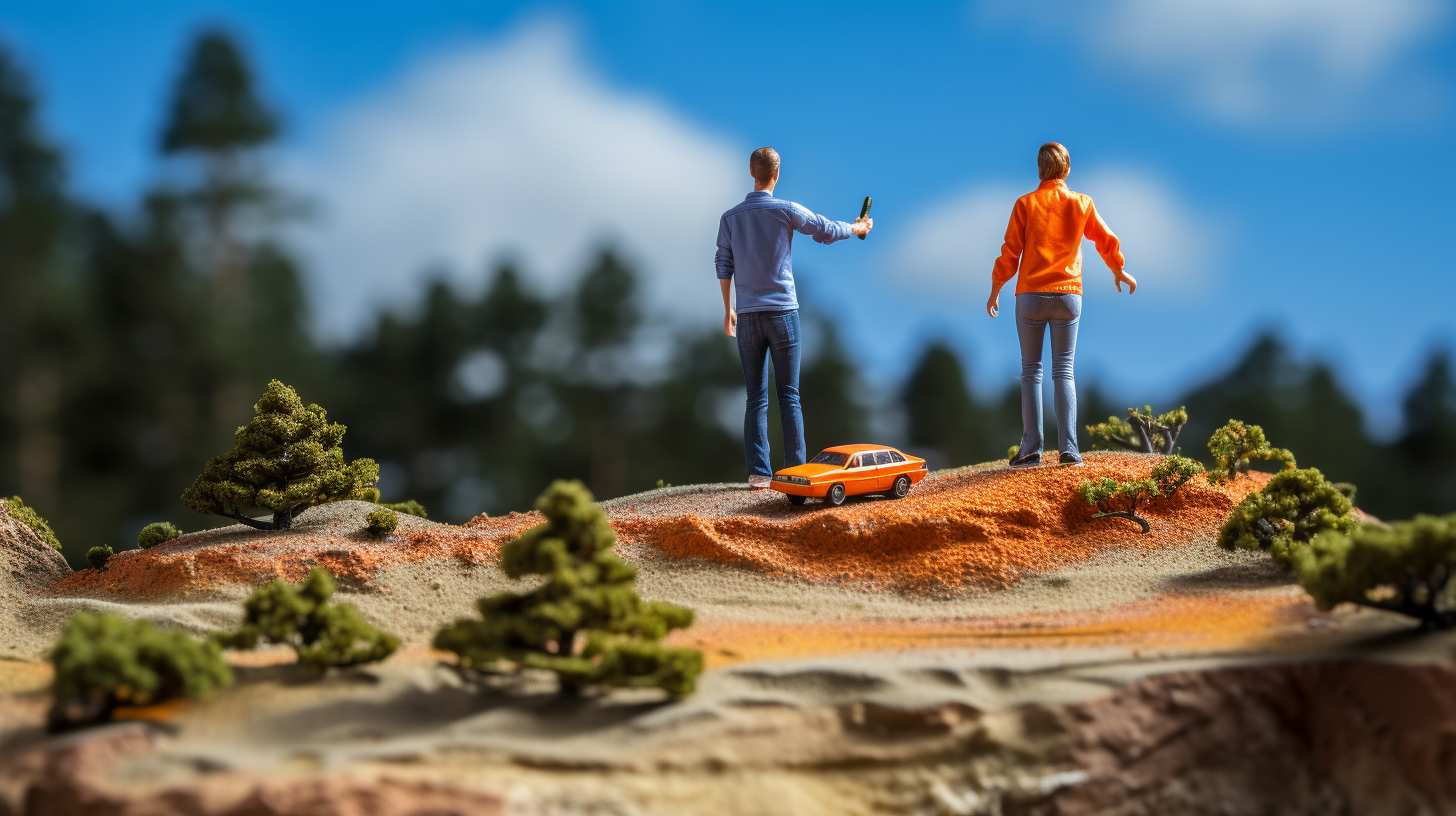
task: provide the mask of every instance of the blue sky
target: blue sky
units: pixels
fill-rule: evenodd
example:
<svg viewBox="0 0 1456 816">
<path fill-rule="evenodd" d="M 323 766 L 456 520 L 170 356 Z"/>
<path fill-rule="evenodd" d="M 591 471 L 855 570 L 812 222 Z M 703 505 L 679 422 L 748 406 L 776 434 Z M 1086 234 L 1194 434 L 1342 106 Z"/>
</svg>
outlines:
<svg viewBox="0 0 1456 816">
<path fill-rule="evenodd" d="M 897 384 L 925 340 L 944 336 L 963 352 L 978 386 L 1003 388 L 1017 371 L 1009 291 L 997 321 L 983 315 L 991 265 L 1014 197 L 1035 187 L 1034 151 L 1045 140 L 1065 142 L 1074 157 L 1070 185 L 1094 196 L 1143 285 L 1135 296 L 1117 295 L 1102 263 L 1089 253 L 1078 374 L 1137 402 L 1163 400 L 1232 361 L 1259 329 L 1274 327 L 1304 354 L 1331 359 L 1378 423 L 1393 419 L 1399 394 L 1431 347 L 1456 340 L 1451 262 L 1456 16 L 1444 0 L 1137 0 L 1016 2 L 827 5 L 650 3 L 572 4 L 309 2 L 206 3 L 9 0 L 0 8 L 0 42 L 19 55 L 43 95 L 46 127 L 68 150 L 77 192 L 122 207 L 164 173 L 153 148 L 167 93 L 192 32 L 205 23 L 222 23 L 240 35 L 288 129 L 272 158 L 276 175 L 320 204 L 320 217 L 296 229 L 294 244 L 307 261 L 322 333 L 347 337 L 378 305 L 401 301 L 431 269 L 476 286 L 493 259 L 516 257 L 546 291 L 570 278 L 593 247 L 610 240 L 641 264 L 661 321 L 710 325 L 719 319 L 711 262 L 717 215 L 747 192 L 746 153 L 763 143 L 777 146 L 786 161 L 779 193 L 834 217 L 852 218 L 863 195 L 875 196 L 876 231 L 868 241 L 823 247 L 799 241 L 795 262 L 809 306 L 835 314 L 875 383 Z"/>
</svg>

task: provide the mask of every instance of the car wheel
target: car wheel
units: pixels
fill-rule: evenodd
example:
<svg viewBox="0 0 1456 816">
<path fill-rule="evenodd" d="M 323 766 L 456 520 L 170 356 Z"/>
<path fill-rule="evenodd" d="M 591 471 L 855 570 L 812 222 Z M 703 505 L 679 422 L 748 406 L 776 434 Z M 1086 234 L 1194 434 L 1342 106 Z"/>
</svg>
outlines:
<svg viewBox="0 0 1456 816">
<path fill-rule="evenodd" d="M 791 504 L 796 506 L 800 506 L 804 505 L 807 497 L 799 495 L 789 494 L 786 496 Z"/>
<path fill-rule="evenodd" d="M 847 496 L 845 486 L 841 483 L 837 483 L 831 486 L 826 496 L 827 503 L 833 506 L 839 506 L 843 504 Z"/>
<path fill-rule="evenodd" d="M 890 497 L 896 499 L 904 498 L 908 493 L 911 487 L 911 482 L 908 476 L 902 475 L 895 480 L 889 493 Z"/>
</svg>

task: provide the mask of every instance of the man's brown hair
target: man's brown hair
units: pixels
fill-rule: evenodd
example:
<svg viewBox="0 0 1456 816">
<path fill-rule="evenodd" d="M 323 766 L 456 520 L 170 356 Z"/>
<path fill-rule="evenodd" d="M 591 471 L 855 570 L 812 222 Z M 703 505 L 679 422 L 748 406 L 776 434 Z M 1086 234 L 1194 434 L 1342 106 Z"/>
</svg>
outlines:
<svg viewBox="0 0 1456 816">
<path fill-rule="evenodd" d="M 765 185 L 769 183 L 778 171 L 780 166 L 780 156 L 772 147 L 760 147 L 751 154 L 749 165 L 750 172 L 758 185 Z"/>
<path fill-rule="evenodd" d="M 1038 168 L 1039 176 L 1042 181 L 1061 178 L 1068 175 L 1070 167 L 1070 158 L 1067 149 L 1059 143 L 1049 142 L 1042 145 L 1038 154 Z"/>
</svg>

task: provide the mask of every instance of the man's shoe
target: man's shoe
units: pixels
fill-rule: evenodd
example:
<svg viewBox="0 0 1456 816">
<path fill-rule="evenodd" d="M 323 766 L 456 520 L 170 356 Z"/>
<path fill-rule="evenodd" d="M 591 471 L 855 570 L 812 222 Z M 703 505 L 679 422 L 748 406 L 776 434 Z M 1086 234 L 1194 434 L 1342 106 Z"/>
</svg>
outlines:
<svg viewBox="0 0 1456 816">
<path fill-rule="evenodd" d="M 1041 452 L 1037 451 L 1024 455 L 1018 456 L 1010 460 L 1009 465 L 1013 468 L 1026 468 L 1039 466 L 1041 461 Z"/>
<path fill-rule="evenodd" d="M 1061 452 L 1059 459 L 1059 464 L 1064 465 L 1080 466 L 1084 464 L 1082 458 L 1079 454 L 1069 452 Z"/>
<path fill-rule="evenodd" d="M 751 488 L 761 489 L 770 488 L 772 481 L 771 477 L 757 474 L 753 474 L 748 477 L 748 482 Z"/>
</svg>

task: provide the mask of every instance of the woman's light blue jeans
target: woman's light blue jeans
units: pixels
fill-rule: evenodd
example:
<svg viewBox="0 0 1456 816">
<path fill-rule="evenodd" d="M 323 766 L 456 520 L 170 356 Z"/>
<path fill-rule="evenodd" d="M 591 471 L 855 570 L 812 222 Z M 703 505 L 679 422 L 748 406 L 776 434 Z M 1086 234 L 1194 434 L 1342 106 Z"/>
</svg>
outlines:
<svg viewBox="0 0 1456 816">
<path fill-rule="evenodd" d="M 1028 293 L 1016 295 L 1015 313 L 1022 360 L 1021 389 L 1023 435 L 1019 451 L 1023 454 L 1042 451 L 1043 445 L 1042 359 L 1046 328 L 1050 326 L 1052 358 L 1052 372 L 1057 420 L 1059 452 L 1079 455 L 1076 428 L 1077 406 L 1073 370 L 1078 326 L 1081 310 L 1081 296 L 1076 294 Z"/>
<path fill-rule="evenodd" d="M 737 340 L 747 393 L 744 429 L 745 459 L 749 475 L 772 476 L 767 428 L 767 361 L 772 358 L 784 443 L 784 467 L 794 467 L 805 463 L 805 440 L 799 393 L 801 354 L 801 328 L 799 312 L 795 310 L 738 314 Z"/>
</svg>

